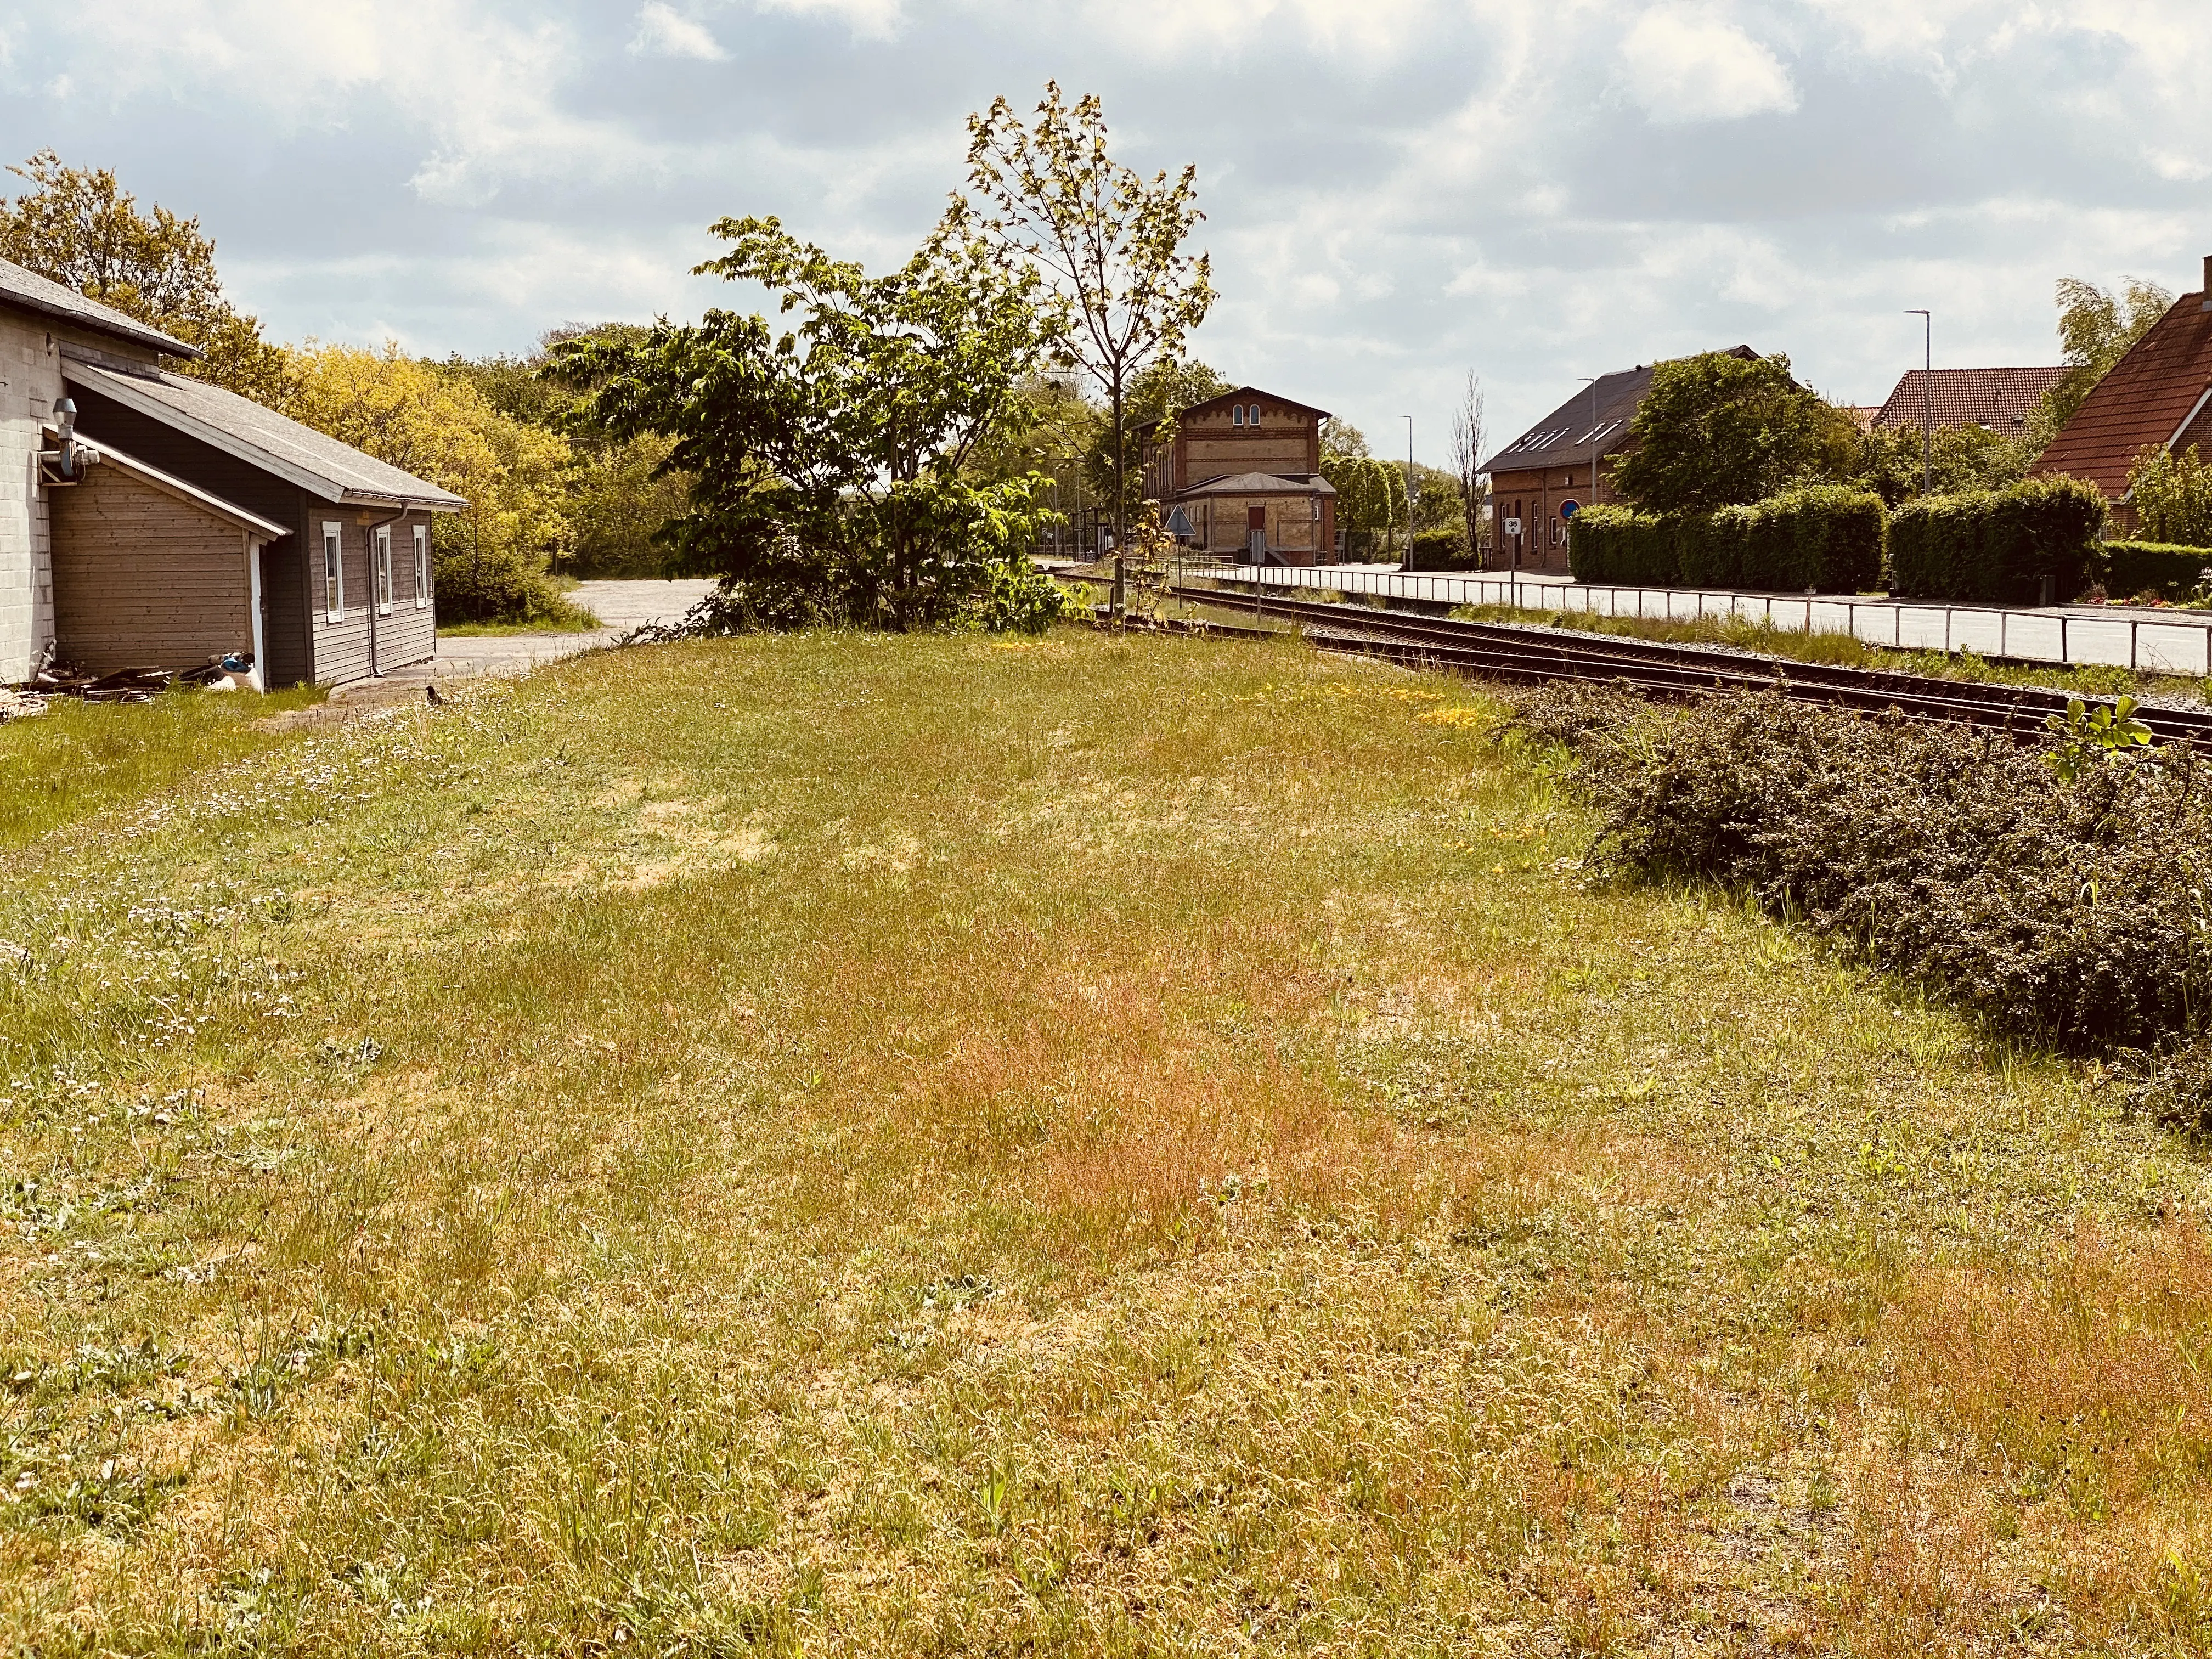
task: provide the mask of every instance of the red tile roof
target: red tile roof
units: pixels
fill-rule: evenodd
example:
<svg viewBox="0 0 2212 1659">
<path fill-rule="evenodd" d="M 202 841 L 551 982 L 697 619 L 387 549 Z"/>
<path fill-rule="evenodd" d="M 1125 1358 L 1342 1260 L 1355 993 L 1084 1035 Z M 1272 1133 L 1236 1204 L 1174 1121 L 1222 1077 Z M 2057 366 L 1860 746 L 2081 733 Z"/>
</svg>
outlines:
<svg viewBox="0 0 2212 1659">
<path fill-rule="evenodd" d="M 1934 426 L 1980 425 L 2009 436 L 2018 432 L 2038 401 L 2066 372 L 2064 366 L 1907 371 L 1875 416 L 1873 425 L 1882 428 L 1919 428 L 1930 416 Z"/>
<path fill-rule="evenodd" d="M 2132 459 L 2145 446 L 2169 444 L 2201 409 L 2208 391 L 2212 391 L 2212 312 L 2205 309 L 2203 293 L 2185 294 L 2100 381 L 2033 466 L 2037 475 L 2065 474 L 2094 482 L 2110 499 L 2123 495 Z"/>
</svg>

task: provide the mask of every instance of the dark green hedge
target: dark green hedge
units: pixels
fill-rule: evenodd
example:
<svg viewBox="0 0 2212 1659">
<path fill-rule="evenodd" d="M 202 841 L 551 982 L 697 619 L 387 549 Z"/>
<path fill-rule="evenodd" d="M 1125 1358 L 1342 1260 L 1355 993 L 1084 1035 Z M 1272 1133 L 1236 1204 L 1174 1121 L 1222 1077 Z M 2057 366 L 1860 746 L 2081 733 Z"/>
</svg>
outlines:
<svg viewBox="0 0 2212 1659">
<path fill-rule="evenodd" d="M 2104 544 L 2099 550 L 2095 568 L 2110 599 L 2119 601 L 2152 592 L 2173 601 L 2191 598 L 2203 581 L 2204 571 L 2212 568 L 2212 549 L 2138 542 L 2115 541 Z"/>
<path fill-rule="evenodd" d="M 2094 486 L 2076 479 L 2032 478 L 2006 489 L 1927 497 L 1905 503 L 1891 517 L 1889 543 L 1891 587 L 1900 597 L 1988 603 L 2037 603 L 2048 577 L 2052 599 L 2062 604 L 2076 597 L 2096 576 L 2096 538 L 2106 515 L 2103 498 Z"/>
<path fill-rule="evenodd" d="M 1473 568 L 1475 562 L 1468 549 L 1463 526 L 1418 532 L 1413 538 L 1410 549 L 1400 568 L 1407 571 L 1441 571 Z"/>
<path fill-rule="evenodd" d="M 1593 507 L 1579 513 L 1570 526 L 1570 568 L 1579 580 L 1635 585 L 1680 585 L 1748 591 L 1856 592 L 1874 586 L 1881 577 L 1886 518 L 1878 495 L 1843 486 L 1818 486 L 1707 514 L 1641 513 L 1621 507 Z"/>
</svg>

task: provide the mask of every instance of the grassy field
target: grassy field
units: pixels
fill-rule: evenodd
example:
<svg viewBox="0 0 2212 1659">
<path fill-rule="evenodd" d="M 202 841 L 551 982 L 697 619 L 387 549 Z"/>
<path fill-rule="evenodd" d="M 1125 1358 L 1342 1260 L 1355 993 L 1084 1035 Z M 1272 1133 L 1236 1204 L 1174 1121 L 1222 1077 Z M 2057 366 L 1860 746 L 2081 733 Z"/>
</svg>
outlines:
<svg viewBox="0 0 2212 1659">
<path fill-rule="evenodd" d="M 2090 1079 L 1978 1033 L 1715 896 L 1594 885 L 1577 866 L 1589 827 L 1467 687 L 1273 645 L 1060 633 L 1039 642 L 792 636 L 607 653 L 313 735 L 279 734 L 52 813 L 0 888 L 0 1632 L 31 1653 L 1406 1654 L 2198 1652 L 2212 1637 L 2212 1271 L 2205 1171 L 2191 1147 L 2100 1107 Z M 158 728 L 118 708 L 78 732 L 116 748 Z"/>
</svg>

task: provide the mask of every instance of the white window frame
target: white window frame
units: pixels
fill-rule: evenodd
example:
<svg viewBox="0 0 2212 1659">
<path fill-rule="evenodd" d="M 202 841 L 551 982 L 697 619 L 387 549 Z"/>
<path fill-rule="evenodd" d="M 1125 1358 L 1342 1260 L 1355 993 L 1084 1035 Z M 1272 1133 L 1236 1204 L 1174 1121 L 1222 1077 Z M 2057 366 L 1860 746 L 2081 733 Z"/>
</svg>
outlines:
<svg viewBox="0 0 2212 1659">
<path fill-rule="evenodd" d="M 337 521 L 324 521 L 322 525 L 325 601 L 325 620 L 332 624 L 346 621 L 343 569 L 343 525 Z"/>
<path fill-rule="evenodd" d="M 374 567 L 372 575 L 378 615 L 391 617 L 394 607 L 394 590 L 392 565 L 392 537 L 389 526 L 379 526 L 374 530 L 373 550 Z"/>
<path fill-rule="evenodd" d="M 1232 425 L 1242 427 L 1244 423 L 1244 406 L 1240 403 L 1232 406 Z"/>
<path fill-rule="evenodd" d="M 415 605 L 418 610 L 428 607 L 431 602 L 428 547 L 428 526 L 418 524 L 413 526 Z"/>
</svg>

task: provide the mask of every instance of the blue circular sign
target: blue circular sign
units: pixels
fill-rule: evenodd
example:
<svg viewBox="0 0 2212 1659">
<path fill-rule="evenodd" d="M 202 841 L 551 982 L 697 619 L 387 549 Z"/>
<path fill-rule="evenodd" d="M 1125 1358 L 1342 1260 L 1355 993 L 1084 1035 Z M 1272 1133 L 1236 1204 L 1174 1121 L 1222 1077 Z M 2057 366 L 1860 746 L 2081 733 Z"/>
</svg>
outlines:
<svg viewBox="0 0 2212 1659">
<path fill-rule="evenodd" d="M 1571 498 L 1562 501 L 1559 509 L 1559 516 L 1564 520 L 1571 520 L 1579 511 L 1579 502 Z"/>
</svg>

